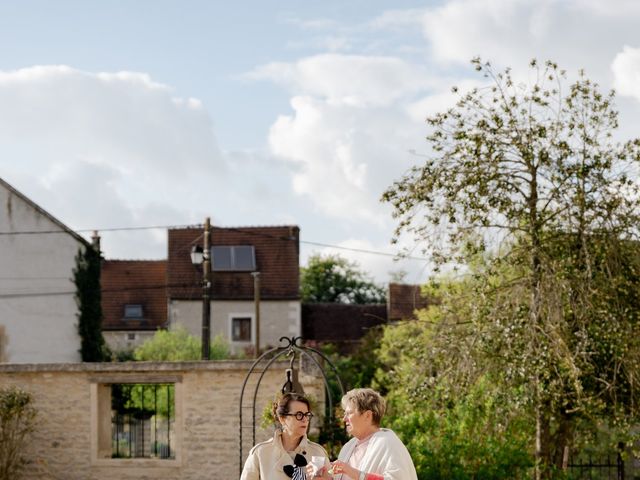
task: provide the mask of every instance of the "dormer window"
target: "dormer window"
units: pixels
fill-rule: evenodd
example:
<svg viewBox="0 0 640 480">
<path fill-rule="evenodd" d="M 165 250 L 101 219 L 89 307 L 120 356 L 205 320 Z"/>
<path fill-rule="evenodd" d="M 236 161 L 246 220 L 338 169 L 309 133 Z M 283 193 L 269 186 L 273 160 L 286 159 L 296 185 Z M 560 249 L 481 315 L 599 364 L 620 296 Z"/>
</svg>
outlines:
<svg viewBox="0 0 640 480">
<path fill-rule="evenodd" d="M 255 271 L 256 267 L 254 246 L 212 246 L 213 271 Z"/>
<path fill-rule="evenodd" d="M 143 309 L 142 305 L 138 304 L 126 304 L 124 308 L 124 320 L 139 320 L 143 319 Z"/>
</svg>

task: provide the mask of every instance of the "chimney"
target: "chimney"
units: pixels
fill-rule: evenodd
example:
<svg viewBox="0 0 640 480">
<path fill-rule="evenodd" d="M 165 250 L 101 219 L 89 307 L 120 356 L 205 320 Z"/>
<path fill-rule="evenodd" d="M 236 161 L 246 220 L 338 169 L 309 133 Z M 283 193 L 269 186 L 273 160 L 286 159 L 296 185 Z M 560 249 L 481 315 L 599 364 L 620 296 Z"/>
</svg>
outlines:
<svg viewBox="0 0 640 480">
<path fill-rule="evenodd" d="M 93 248 L 97 251 L 96 252 L 100 253 L 100 237 L 97 232 L 98 231 L 94 230 L 91 239 Z"/>
</svg>

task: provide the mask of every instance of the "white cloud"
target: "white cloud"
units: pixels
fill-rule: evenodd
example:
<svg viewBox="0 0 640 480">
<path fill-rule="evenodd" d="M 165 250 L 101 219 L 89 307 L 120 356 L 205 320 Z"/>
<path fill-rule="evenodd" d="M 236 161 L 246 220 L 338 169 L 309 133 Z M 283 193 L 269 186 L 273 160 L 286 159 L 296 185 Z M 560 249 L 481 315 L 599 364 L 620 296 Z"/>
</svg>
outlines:
<svg viewBox="0 0 640 480">
<path fill-rule="evenodd" d="M 606 90 L 613 77 L 607 67 L 624 44 L 634 44 L 640 12 L 632 3 L 623 0 L 607 4 L 605 15 L 601 2 L 574 0 L 451 0 L 425 9 L 391 10 L 379 14 L 358 33 L 371 35 L 368 49 L 355 41 L 350 44 L 351 52 L 359 44 L 362 51 L 375 53 L 355 55 L 324 54 L 306 57 L 290 63 L 274 62 L 256 68 L 246 77 L 271 81 L 286 88 L 291 94 L 291 113 L 279 115 L 268 134 L 271 152 L 291 165 L 293 190 L 301 197 L 315 204 L 316 211 L 343 223 L 374 225 L 380 231 L 391 232 L 393 225 L 389 207 L 378 202 L 381 192 L 421 159 L 406 153 L 413 150 L 422 153 L 427 150 L 425 117 L 451 107 L 456 97 L 450 93 L 451 86 L 457 85 L 462 92 L 482 84 L 484 79 L 472 70 L 468 60 L 478 55 L 496 65 L 497 70 L 511 65 L 515 79 L 526 78 L 530 58 L 555 60 L 573 76 L 581 67 Z M 626 49 L 614 62 L 613 70 L 622 93 L 640 95 L 636 79 L 640 69 L 635 50 Z M 403 33 L 421 26 L 425 44 L 404 44 L 412 49 L 404 59 L 379 53 L 393 51 L 401 55 L 399 48 L 385 50 L 387 32 L 404 41 L 411 38 Z M 355 244 L 367 237 L 352 233 L 350 242 Z M 371 267 L 378 278 L 386 276 L 381 267 Z M 423 49 L 432 53 L 426 56 L 417 55 Z M 365 264 L 374 265 L 368 256 Z"/>
<path fill-rule="evenodd" d="M 146 74 L 133 72 L 91 73 L 64 66 L 39 66 L 0 73 L 0 176 L 70 227 L 77 229 L 201 223 L 205 216 L 212 216 L 215 223 L 238 225 L 249 223 L 269 224 L 284 216 L 278 209 L 287 201 L 274 198 L 289 195 L 286 170 L 269 156 L 251 153 L 239 155 L 221 153 L 217 145 L 210 116 L 200 101 L 193 98 L 176 96 L 170 87 L 154 81 Z M 166 230 L 103 232 L 103 246 L 107 257 L 134 258 L 161 258 L 166 256 Z M 280 174 L 284 179 L 268 177 Z"/>
<path fill-rule="evenodd" d="M 405 239 L 405 245 L 390 246 L 388 242 L 377 242 L 359 238 L 349 238 L 335 244 L 339 248 L 325 247 L 305 247 L 301 255 L 301 264 L 306 265 L 310 256 L 314 254 L 329 255 L 338 255 L 358 264 L 360 270 L 371 276 L 376 283 L 384 286 L 390 282 L 393 274 L 404 273 L 404 282 L 414 284 L 424 283 L 432 272 L 429 267 L 430 263 L 419 255 L 412 256 L 408 258 L 401 258 L 397 256 L 403 246 L 408 246 Z"/>
<path fill-rule="evenodd" d="M 424 116 L 418 120 L 407 111 L 412 99 L 435 83 L 422 68 L 392 57 L 374 57 L 343 55 L 320 55 L 302 59 L 297 62 L 271 64 L 258 68 L 250 74 L 254 78 L 268 79 L 289 88 L 294 95 L 291 100 L 292 114 L 279 116 L 270 129 L 269 144 L 272 153 L 292 165 L 292 184 L 295 192 L 313 202 L 317 211 L 336 219 L 363 221 L 382 227 L 390 224 L 390 208 L 379 203 L 380 196 L 386 187 L 406 170 L 413 159 L 408 152 L 423 145 Z"/>
<path fill-rule="evenodd" d="M 81 161 L 98 164 L 107 162 L 115 168 L 149 179 L 158 170 L 170 170 L 175 179 L 186 178 L 189 170 L 211 165 L 223 166 L 208 113 L 193 99 L 174 99 L 168 87 L 151 81 L 147 75 L 128 72 L 91 74 L 63 66 L 40 66 L 0 74 L 0 139 L 18 148 L 26 142 L 39 145 L 44 154 L 38 159 L 31 159 L 29 165 L 39 164 L 46 172 L 60 161 Z"/>
<path fill-rule="evenodd" d="M 390 10 L 386 11 L 371 21 L 370 25 L 377 29 L 400 29 L 408 27 L 421 25 L 427 12 L 427 9 L 405 9 L 403 10 Z"/>
<path fill-rule="evenodd" d="M 510 62 L 516 59 L 520 62 L 527 61 L 527 57 L 521 58 L 522 54 L 528 50 L 540 48 L 550 36 L 555 18 L 553 5 L 556 0 L 544 0 L 536 2 L 525 0 L 455 0 L 428 11 L 424 18 L 424 35 L 431 43 L 431 50 L 436 58 L 442 61 L 467 62 L 476 55 L 496 61 L 505 61 Z"/>
<path fill-rule="evenodd" d="M 454 94 L 451 87 L 455 85 L 460 93 L 464 93 L 481 86 L 481 82 L 477 80 L 460 80 L 455 83 L 452 79 L 450 83 L 443 82 L 443 87 L 440 89 L 407 105 L 407 113 L 416 121 L 423 121 L 429 116 L 435 115 L 436 113 L 443 112 L 455 106 L 455 103 L 459 100 L 460 94 Z"/>
<path fill-rule="evenodd" d="M 338 26 L 338 24 L 335 20 L 327 18 L 318 18 L 304 19 L 296 16 L 290 15 L 285 15 L 280 19 L 285 23 L 296 26 L 301 29 L 310 30 L 325 30 L 329 28 L 334 28 Z"/>
<path fill-rule="evenodd" d="M 293 183 L 296 192 L 313 200 L 318 210 L 335 218 L 361 220 L 380 225 L 387 223 L 390 218 L 389 210 L 377 201 L 385 187 L 409 166 L 410 156 L 407 152 L 422 143 L 422 124 L 414 121 L 399 108 L 362 109 L 344 105 L 337 105 L 309 97 L 294 97 L 292 101 L 293 115 L 280 117 L 272 126 L 269 138 L 271 149 L 274 154 L 294 164 Z"/>
<path fill-rule="evenodd" d="M 640 48 L 635 48 L 628 46 L 624 46 L 621 52 L 617 54 L 613 61 L 611 66 L 614 76 L 614 87 L 620 94 L 634 97 L 640 101 Z"/>
<path fill-rule="evenodd" d="M 605 2 L 598 0 L 572 0 L 568 3 L 572 4 L 574 8 L 590 10 L 594 16 L 607 17 L 617 19 L 628 17 L 629 15 L 634 16 L 640 15 L 640 4 L 635 0 L 612 0 Z"/>
<path fill-rule="evenodd" d="M 246 76 L 255 79 L 266 79 L 289 88 L 294 94 L 315 96 L 324 99 L 331 104 L 343 104 L 362 107 L 389 105 L 432 85 L 431 76 L 421 67 L 407 63 L 398 58 L 387 57 L 329 54 L 323 54 L 302 59 L 295 63 L 274 62 L 257 68 Z"/>
<path fill-rule="evenodd" d="M 448 89 L 455 84 L 463 91 L 482 81 L 467 64 L 477 54 L 499 66 L 513 66 L 516 78 L 532 57 L 555 60 L 571 72 L 582 67 L 606 89 L 613 79 L 620 93 L 640 99 L 640 56 L 637 38 L 640 4 L 632 0 L 605 2 L 591 0 L 450 0 L 422 9 L 390 10 L 372 18 L 349 24 L 347 19 L 304 19 L 292 15 L 283 21 L 300 26 L 298 34 L 282 41 L 296 41 L 300 52 L 326 52 L 289 62 L 273 62 L 257 67 L 245 77 L 271 81 L 289 91 L 292 111 L 275 113 L 268 135 L 268 152 L 258 151 L 252 145 L 240 152 L 221 152 L 217 146 L 212 120 L 201 100 L 178 94 L 168 85 L 142 72 L 91 73 L 66 66 L 43 66 L 0 72 L 0 175 L 73 228 L 201 222 L 209 214 L 215 224 L 231 225 L 299 223 L 305 238 L 372 250 L 385 250 L 394 225 L 389 206 L 378 203 L 381 192 L 419 160 L 408 151 L 425 152 L 426 117 L 451 105 L 453 98 Z M 132 233 L 104 234 L 109 256 L 161 258 L 167 250 L 157 231 L 142 232 L 133 240 Z M 387 279 L 388 258 L 366 255 L 354 258 L 379 278 Z M 636 101 L 621 105 L 628 111 L 630 126 L 637 124 Z M 424 39 L 416 43 L 421 26 Z M 333 53 L 339 51 L 358 52 L 350 55 Z"/>
<path fill-rule="evenodd" d="M 634 42 L 637 37 L 637 25 L 640 18 L 640 8 L 625 0 L 604 3 L 597 0 L 589 1 L 542 0 L 534 2 L 527 0 L 452 0 L 437 7 L 429 9 L 424 17 L 423 32 L 434 58 L 442 64 L 464 64 L 477 55 L 496 64 L 518 68 L 525 65 L 532 58 L 557 61 L 562 68 L 572 71 L 585 67 L 589 76 L 601 82 L 609 82 L 610 78 L 604 66 L 609 64 L 622 44 Z"/>
</svg>

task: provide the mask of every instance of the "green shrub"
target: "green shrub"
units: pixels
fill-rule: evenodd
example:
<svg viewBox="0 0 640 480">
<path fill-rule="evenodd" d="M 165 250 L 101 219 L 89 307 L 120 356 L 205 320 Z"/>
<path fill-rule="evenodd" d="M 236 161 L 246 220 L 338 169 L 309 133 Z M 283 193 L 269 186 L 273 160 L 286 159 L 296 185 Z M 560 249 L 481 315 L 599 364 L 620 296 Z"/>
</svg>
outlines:
<svg viewBox="0 0 640 480">
<path fill-rule="evenodd" d="M 29 435 L 34 431 L 37 413 L 32 404 L 32 395 L 16 387 L 0 388 L 0 480 L 16 480 L 20 478 L 22 470 L 26 462 L 24 451 L 27 445 Z"/>
<path fill-rule="evenodd" d="M 531 427 L 524 416 L 508 416 L 500 402 L 500 397 L 486 381 L 480 380 L 469 392 L 438 407 L 433 403 L 406 405 L 390 415 L 387 423 L 404 441 L 413 458 L 419 478 L 424 480 L 521 479 L 527 478 L 533 463 L 533 457 L 528 449 Z"/>
<path fill-rule="evenodd" d="M 188 361 L 201 359 L 201 340 L 198 338 L 189 334 L 187 329 L 179 325 L 171 330 L 160 330 L 156 332 L 154 336 L 135 349 L 134 354 L 134 359 L 140 361 Z M 210 360 L 219 360 L 229 358 L 230 355 L 228 342 L 220 335 L 216 335 L 210 345 Z"/>
</svg>

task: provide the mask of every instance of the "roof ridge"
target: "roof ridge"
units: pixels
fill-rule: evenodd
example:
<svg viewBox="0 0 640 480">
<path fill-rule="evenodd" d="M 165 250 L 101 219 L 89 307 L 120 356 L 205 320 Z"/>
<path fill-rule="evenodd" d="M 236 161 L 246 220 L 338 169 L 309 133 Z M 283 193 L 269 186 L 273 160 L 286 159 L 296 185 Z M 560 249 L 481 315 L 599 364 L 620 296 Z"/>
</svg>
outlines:
<svg viewBox="0 0 640 480">
<path fill-rule="evenodd" d="M 239 229 L 262 228 L 301 228 L 297 225 L 293 224 L 263 225 L 228 225 L 216 224 L 212 223 L 210 228 L 227 229 Z M 173 227 L 167 229 L 171 230 L 201 230 L 203 225 L 193 225 L 195 226 L 183 227 Z"/>
<path fill-rule="evenodd" d="M 104 261 L 109 262 L 158 262 L 156 263 L 165 262 L 165 263 L 169 260 L 165 259 L 119 259 L 121 258 L 115 259 L 110 259 L 105 258 Z"/>
<path fill-rule="evenodd" d="M 17 196 L 41 214 L 60 227 L 64 231 L 65 231 L 71 235 L 86 246 L 91 246 L 91 243 L 79 234 L 67 226 L 43 208 L 0 177 L 0 184 L 6 188 L 12 193 Z"/>
</svg>

